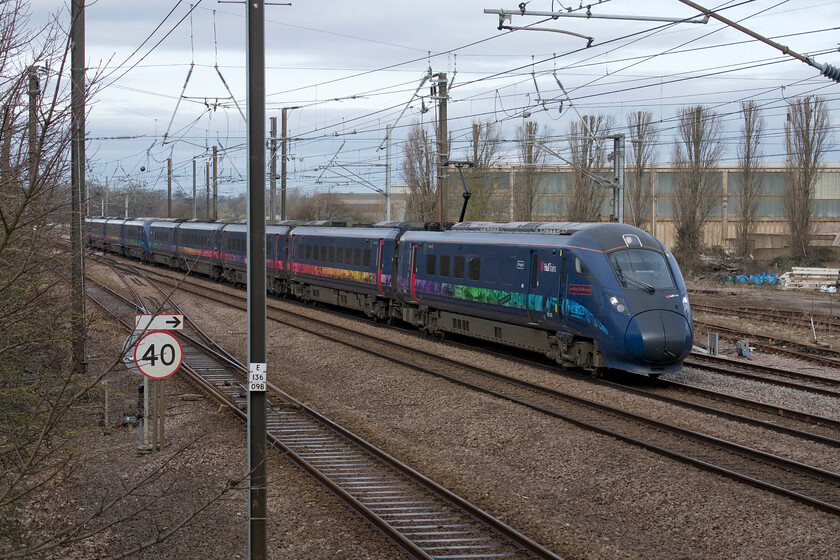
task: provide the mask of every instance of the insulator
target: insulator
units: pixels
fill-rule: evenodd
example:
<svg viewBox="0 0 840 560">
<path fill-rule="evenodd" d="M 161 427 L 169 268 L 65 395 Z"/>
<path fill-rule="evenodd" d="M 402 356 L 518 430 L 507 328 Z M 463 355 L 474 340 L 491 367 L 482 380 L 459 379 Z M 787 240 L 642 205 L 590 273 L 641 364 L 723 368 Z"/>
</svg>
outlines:
<svg viewBox="0 0 840 560">
<path fill-rule="evenodd" d="M 829 64 L 824 64 L 822 70 L 822 74 L 827 77 L 835 81 L 836 82 L 840 82 L 840 68 L 835 67 Z"/>
</svg>

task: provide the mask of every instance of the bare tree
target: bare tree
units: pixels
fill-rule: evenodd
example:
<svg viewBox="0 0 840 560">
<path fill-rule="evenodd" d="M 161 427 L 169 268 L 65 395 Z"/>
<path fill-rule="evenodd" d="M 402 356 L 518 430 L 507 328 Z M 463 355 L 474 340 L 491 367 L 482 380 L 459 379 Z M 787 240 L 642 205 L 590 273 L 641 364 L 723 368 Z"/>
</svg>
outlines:
<svg viewBox="0 0 840 560">
<path fill-rule="evenodd" d="M 415 122 L 410 129 L 408 137 L 403 147 L 404 156 L 402 166 L 402 175 L 409 192 L 406 210 L 406 219 L 422 221 L 433 221 L 437 219 L 437 210 L 438 204 L 435 177 L 437 168 L 436 153 L 436 144 L 433 138 L 420 122 Z"/>
<path fill-rule="evenodd" d="M 68 39 L 60 22 L 69 20 L 66 10 L 45 27 L 31 25 L 27 2 L 20 0 L 0 2 L 0 232 L 0 513 L 0 558 L 67 557 L 66 548 L 116 528 L 130 518 L 137 522 L 144 512 L 165 502 L 164 490 L 116 484 L 101 490 L 91 509 L 73 508 L 73 512 L 51 510 L 50 500 L 67 490 L 63 483 L 86 464 L 79 441 L 88 441 L 101 416 L 89 417 L 90 403 L 97 402 L 101 383 L 121 361 L 114 351 L 88 347 L 89 367 L 79 369 L 74 363 L 69 327 L 74 319 L 67 273 L 73 256 L 62 238 L 69 222 L 69 162 L 71 119 Z M 185 510 L 181 493 L 169 496 L 175 515 L 149 522 L 175 529 L 195 521 L 194 515 Z M 172 482 L 169 471 L 164 468 L 145 470 L 162 483 Z M 88 74 L 88 96 L 94 96 L 98 76 Z M 37 69 L 38 88 L 28 88 L 33 69 Z M 169 465 L 186 464 L 173 456 Z M 129 381 L 132 391 L 136 391 L 135 381 Z"/>
<path fill-rule="evenodd" d="M 316 192 L 309 194 L 302 194 L 296 198 L 294 205 L 290 207 L 289 212 L 290 219 L 301 220 L 326 220 L 349 221 L 353 220 L 351 209 L 341 198 L 337 193 L 329 191 L 327 192 Z"/>
<path fill-rule="evenodd" d="M 608 135 L 613 126 L 613 117 L 601 115 L 584 115 L 581 120 L 570 123 L 569 134 L 569 143 L 572 167 L 572 184 L 570 185 L 567 216 L 569 220 L 582 222 L 599 220 L 601 207 L 607 195 L 606 180 L 600 178 L 607 168 L 607 143 L 604 136 Z"/>
<path fill-rule="evenodd" d="M 762 186 L 763 174 L 760 170 L 761 152 L 760 148 L 764 129 L 764 121 L 759 108 L 754 101 L 741 102 L 742 124 L 742 136 L 738 148 L 738 166 L 741 178 L 740 185 L 741 186 L 739 220 L 737 227 L 736 252 L 739 256 L 746 257 L 750 255 L 757 224 L 756 221 L 759 198 Z"/>
<path fill-rule="evenodd" d="M 784 207 L 790 230 L 790 245 L 792 256 L 806 256 L 810 243 L 812 224 L 811 219 L 815 185 L 822 168 L 820 162 L 830 143 L 830 120 L 825 98 L 809 96 L 791 101 L 788 106 L 785 136 L 787 157 L 786 161 Z"/>
<path fill-rule="evenodd" d="M 498 166 L 500 162 L 500 144 L 501 140 L 499 127 L 490 122 L 474 121 L 472 125 L 472 132 L 470 140 L 470 160 L 474 166 L 464 171 L 465 179 L 471 195 L 465 216 L 465 220 L 491 220 L 498 219 L 503 215 L 507 197 L 500 191 Z M 454 178 L 447 182 L 453 192 Z"/>
<path fill-rule="evenodd" d="M 535 206 L 544 194 L 544 188 L 539 176 L 538 168 L 545 164 L 547 156 L 547 152 L 541 148 L 546 143 L 548 134 L 546 130 L 539 134 L 539 125 L 534 121 L 527 121 L 517 129 L 516 138 L 518 146 L 518 154 L 521 167 L 516 174 L 516 182 L 513 186 L 514 191 L 513 210 L 514 221 L 532 221 Z"/>
<path fill-rule="evenodd" d="M 627 116 L 628 133 L 630 137 L 630 155 L 626 177 L 626 200 L 629 212 L 627 212 L 627 222 L 642 229 L 651 221 L 652 209 L 652 195 L 650 174 L 652 175 L 651 162 L 655 154 L 658 137 L 658 131 L 653 121 L 653 114 L 648 111 L 636 111 Z M 648 180 L 644 181 L 647 173 Z"/>
<path fill-rule="evenodd" d="M 721 124 L 719 116 L 705 106 L 695 106 L 679 110 L 679 120 L 673 155 L 673 207 L 676 232 L 676 245 L 675 250 L 688 268 L 694 266 L 698 260 L 702 248 L 704 227 L 719 197 L 719 185 L 712 179 L 723 150 L 723 146 L 720 140 Z"/>
</svg>

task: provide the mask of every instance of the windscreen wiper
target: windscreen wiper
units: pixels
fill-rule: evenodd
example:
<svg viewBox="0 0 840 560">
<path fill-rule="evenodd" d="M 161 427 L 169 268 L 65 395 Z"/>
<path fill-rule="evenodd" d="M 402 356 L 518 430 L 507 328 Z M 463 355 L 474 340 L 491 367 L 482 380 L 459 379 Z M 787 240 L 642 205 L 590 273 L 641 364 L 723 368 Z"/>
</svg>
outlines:
<svg viewBox="0 0 840 560">
<path fill-rule="evenodd" d="M 627 287 L 628 282 L 633 284 L 644 289 L 650 293 L 656 292 L 654 286 L 642 281 L 640 281 L 634 278 L 625 276 L 620 266 L 616 265 L 617 275 L 623 286 Z"/>
</svg>

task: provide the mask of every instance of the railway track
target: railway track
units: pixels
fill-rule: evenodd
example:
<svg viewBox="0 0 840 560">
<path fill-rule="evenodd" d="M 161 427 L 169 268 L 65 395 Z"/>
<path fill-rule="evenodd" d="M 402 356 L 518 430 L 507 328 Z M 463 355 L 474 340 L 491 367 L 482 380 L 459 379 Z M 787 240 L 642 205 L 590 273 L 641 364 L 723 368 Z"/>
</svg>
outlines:
<svg viewBox="0 0 840 560">
<path fill-rule="evenodd" d="M 692 302 L 692 308 L 695 312 L 718 315 L 734 315 L 740 318 L 749 318 L 755 320 L 766 320 L 772 322 L 798 326 L 810 330 L 812 320 L 814 325 L 840 332 L 840 318 L 831 313 L 827 314 L 818 312 L 814 312 L 807 314 L 801 310 L 785 309 L 758 309 L 754 307 L 741 306 L 729 307 Z M 840 312 L 840 305 L 836 311 Z"/>
<path fill-rule="evenodd" d="M 816 375 L 770 367 L 761 365 L 693 352 L 689 358 L 684 361 L 685 365 L 721 375 L 751 380 L 836 398 L 840 398 L 840 381 Z"/>
<path fill-rule="evenodd" d="M 268 318 L 382 358 L 527 407 L 545 414 L 679 460 L 798 500 L 835 514 L 840 514 L 840 475 L 740 445 L 601 404 L 484 369 L 466 365 L 419 349 L 402 347 L 395 351 L 394 343 L 326 322 L 318 323 L 310 316 L 276 308 L 276 304 L 269 302 Z M 244 296 L 224 290 L 207 283 L 195 284 L 189 278 L 180 288 L 212 299 L 217 303 L 243 309 Z M 164 282 L 175 283 L 166 271 L 153 270 Z"/>
<path fill-rule="evenodd" d="M 450 558 L 531 558 L 561 560 L 558 556 L 507 525 L 348 431 L 269 383 L 267 410 L 267 436 L 271 444 L 384 534 L 410 557 L 421 559 Z M 190 321 L 185 320 L 185 331 L 178 334 L 185 354 L 182 369 L 191 381 L 221 403 L 228 405 L 235 415 L 244 422 L 247 418 L 247 368 L 209 341 L 209 337 Z M 126 326 L 133 329 L 133 317 L 140 307 L 89 277 L 89 295 L 97 304 L 110 311 Z"/>
<path fill-rule="evenodd" d="M 805 413 L 777 405 L 772 405 L 664 378 L 651 379 L 648 385 L 639 387 L 640 379 L 634 379 L 635 385 L 631 386 L 625 382 L 591 378 L 587 373 L 580 374 L 567 370 L 558 370 L 556 366 L 483 347 L 481 352 L 509 361 L 594 384 L 619 390 L 623 392 L 653 398 L 659 401 L 774 431 L 794 436 L 806 441 L 811 441 L 835 447 L 840 446 L 840 421 L 828 417 Z M 449 340 L 450 345 L 471 349 L 476 347 Z M 674 392 L 681 394 L 683 398 L 674 398 Z"/>
<path fill-rule="evenodd" d="M 694 317 L 695 330 L 718 333 L 721 338 L 729 340 L 749 339 L 751 346 L 759 347 L 764 352 L 785 356 L 826 366 L 840 368 L 840 353 L 829 348 L 817 345 L 800 343 L 792 340 L 786 340 L 776 336 L 763 335 L 700 320 Z"/>
</svg>

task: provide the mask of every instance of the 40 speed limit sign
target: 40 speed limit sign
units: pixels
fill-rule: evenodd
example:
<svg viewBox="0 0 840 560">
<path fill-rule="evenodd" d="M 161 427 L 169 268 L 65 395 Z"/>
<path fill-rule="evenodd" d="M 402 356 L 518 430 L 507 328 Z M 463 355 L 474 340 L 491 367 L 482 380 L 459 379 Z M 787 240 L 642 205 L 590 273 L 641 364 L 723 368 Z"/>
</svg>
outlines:
<svg viewBox="0 0 840 560">
<path fill-rule="evenodd" d="M 180 342 L 173 336 L 167 332 L 161 331 L 154 331 L 148 333 L 137 341 L 134 351 L 134 360 L 137 367 L 143 375 L 152 379 L 163 379 L 170 376 L 178 370 L 183 360 L 183 351 Z"/>
</svg>

